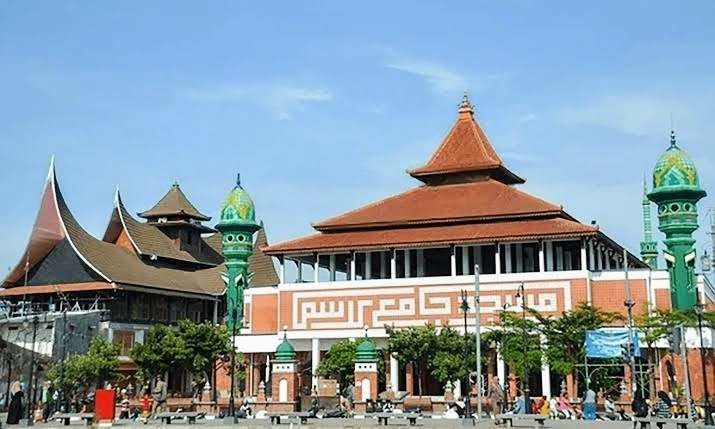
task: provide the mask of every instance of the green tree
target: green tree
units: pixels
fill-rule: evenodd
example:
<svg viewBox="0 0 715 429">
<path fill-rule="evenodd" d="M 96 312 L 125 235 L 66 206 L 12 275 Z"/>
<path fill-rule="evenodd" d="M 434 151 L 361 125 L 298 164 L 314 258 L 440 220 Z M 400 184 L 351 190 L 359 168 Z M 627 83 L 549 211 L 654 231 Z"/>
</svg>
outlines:
<svg viewBox="0 0 715 429">
<path fill-rule="evenodd" d="M 53 363 L 48 370 L 46 376 L 53 386 L 70 394 L 76 393 L 83 389 L 87 389 L 92 386 L 100 387 L 107 381 L 112 381 L 116 379 L 117 373 L 119 346 L 98 336 L 93 338 L 86 353 L 69 356 L 64 361 L 64 368 L 62 362 Z M 64 370 L 64 375 L 62 385 L 60 374 Z"/>
<path fill-rule="evenodd" d="M 156 376 L 163 374 L 170 369 L 175 368 L 184 368 L 188 357 L 190 356 L 186 342 L 179 333 L 170 327 L 165 325 L 153 325 L 146 333 L 142 344 L 135 344 L 130 354 L 138 368 L 137 377 L 142 380 L 147 381 Z"/>
<path fill-rule="evenodd" d="M 434 353 L 428 363 L 428 368 L 433 377 L 443 385 L 449 381 L 462 380 L 466 380 L 468 374 L 476 369 L 476 338 L 474 334 L 468 334 L 465 340 L 464 334 L 450 327 L 445 327 L 440 330 L 436 337 L 436 341 Z M 482 350 L 486 350 L 486 344 L 482 340 Z M 485 363 L 486 354 L 482 354 L 482 363 Z M 465 356 L 465 344 L 467 352 Z"/>
<path fill-rule="evenodd" d="M 422 396 L 422 389 L 421 376 L 427 367 L 427 363 L 431 361 L 436 352 L 437 334 L 435 326 L 428 324 L 421 327 L 412 327 L 405 329 L 396 329 L 386 326 L 388 334 L 388 349 L 401 364 L 412 364 L 418 380 L 418 394 Z"/>
<path fill-rule="evenodd" d="M 564 375 L 571 373 L 576 365 L 581 365 L 586 357 L 585 346 L 586 331 L 595 330 L 621 319 L 621 314 L 603 311 L 589 304 L 581 303 L 573 309 L 564 313 L 559 317 L 545 316 L 532 309 L 527 310 L 531 316 L 537 320 L 545 340 L 545 357 L 552 371 Z"/>
<path fill-rule="evenodd" d="M 524 350 L 527 350 L 526 359 L 530 372 L 541 367 L 543 357 L 539 332 L 539 326 L 533 320 L 528 318 L 524 319 L 521 315 L 508 311 L 500 311 L 496 328 L 486 333 L 483 337 L 487 343 L 494 343 L 505 362 L 519 377 L 524 371 Z"/>
<path fill-rule="evenodd" d="M 224 325 L 217 326 L 207 323 L 196 323 L 189 320 L 183 320 L 178 323 L 178 336 L 183 344 L 185 361 L 180 364 L 191 372 L 193 379 L 197 381 L 197 386 L 199 380 L 204 381 L 210 378 L 212 369 L 219 358 L 226 356 L 231 352 L 231 339 L 230 334 Z M 240 363 L 242 359 L 236 359 Z"/>
<path fill-rule="evenodd" d="M 357 341 L 345 340 L 341 340 L 331 346 L 325 357 L 321 360 L 317 370 L 317 375 L 324 377 L 335 378 L 342 387 L 354 381 L 354 363 L 357 345 Z"/>
</svg>

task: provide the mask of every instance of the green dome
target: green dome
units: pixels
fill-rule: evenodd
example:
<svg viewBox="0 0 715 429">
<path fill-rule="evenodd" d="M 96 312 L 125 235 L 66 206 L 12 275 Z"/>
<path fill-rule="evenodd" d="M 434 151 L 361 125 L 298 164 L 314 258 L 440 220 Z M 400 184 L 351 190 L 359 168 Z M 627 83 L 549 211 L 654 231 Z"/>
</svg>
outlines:
<svg viewBox="0 0 715 429">
<path fill-rule="evenodd" d="M 358 346 L 356 350 L 356 361 L 361 362 L 372 362 L 377 361 L 378 357 L 376 348 L 374 344 L 371 340 L 366 337 Z"/>
<path fill-rule="evenodd" d="M 220 211 L 220 223 L 255 223 L 255 209 L 254 204 L 250 196 L 242 187 L 240 183 L 240 174 L 237 180 L 237 184 L 229 194 L 223 204 Z"/>
<path fill-rule="evenodd" d="M 277 348 L 275 354 L 275 361 L 290 361 L 295 360 L 296 355 L 295 350 L 291 343 L 288 341 L 286 335 Z"/>
<path fill-rule="evenodd" d="M 699 188 L 699 182 L 697 170 L 693 162 L 686 152 L 679 148 L 676 144 L 674 133 L 671 132 L 671 145 L 660 158 L 656 164 L 653 173 L 653 192 L 663 188 L 678 187 L 690 187 Z"/>
</svg>

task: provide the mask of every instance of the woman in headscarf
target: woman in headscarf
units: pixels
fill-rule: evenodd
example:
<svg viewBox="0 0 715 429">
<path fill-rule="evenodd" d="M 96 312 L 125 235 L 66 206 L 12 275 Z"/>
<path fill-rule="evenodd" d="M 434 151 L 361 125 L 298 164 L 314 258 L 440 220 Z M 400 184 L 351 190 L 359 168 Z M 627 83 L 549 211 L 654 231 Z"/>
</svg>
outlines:
<svg viewBox="0 0 715 429">
<path fill-rule="evenodd" d="M 19 381 L 14 381 L 11 385 L 10 389 L 11 399 L 8 410 L 8 414 L 6 422 L 8 424 L 18 424 L 21 418 L 22 414 L 22 400 L 23 394 L 20 383 Z"/>
<path fill-rule="evenodd" d="M 672 406 L 672 402 L 670 398 L 666 392 L 661 390 L 657 394 L 658 398 L 655 407 L 655 412 L 657 417 L 664 418 L 670 418 L 672 414 L 671 411 Z"/>
</svg>

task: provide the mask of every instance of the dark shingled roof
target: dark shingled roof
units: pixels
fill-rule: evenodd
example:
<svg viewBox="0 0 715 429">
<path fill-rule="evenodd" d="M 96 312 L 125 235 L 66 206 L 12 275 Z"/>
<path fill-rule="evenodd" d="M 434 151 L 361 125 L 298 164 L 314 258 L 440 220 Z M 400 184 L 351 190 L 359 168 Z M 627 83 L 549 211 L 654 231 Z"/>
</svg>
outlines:
<svg viewBox="0 0 715 429">
<path fill-rule="evenodd" d="M 177 247 L 174 242 L 155 225 L 141 222 L 132 217 L 124 205 L 118 191 L 115 200 L 115 207 L 112 213 L 111 219 L 104 236 L 103 241 L 114 243 L 123 228 L 126 231 L 137 252 L 144 255 L 154 255 L 163 258 L 214 266 L 223 263 L 223 256 L 211 246 L 202 240 L 200 250 L 182 250 Z"/>
<path fill-rule="evenodd" d="M 163 290 L 169 292 L 216 296 L 222 295 L 225 290 L 225 266 L 221 252 L 221 237 L 218 233 L 202 238 L 205 251 L 199 256 L 177 249 L 169 238 L 153 225 L 141 223 L 130 216 L 117 194 L 114 210 L 103 241 L 94 237 L 81 227 L 67 206 L 57 182 L 53 164 L 51 166 L 41 200 L 40 210 L 23 258 L 2 283 L 1 296 L 15 295 L 20 292 L 24 294 L 56 292 L 65 288 L 66 292 L 140 287 Z M 102 280 L 78 284 L 27 286 L 12 286 L 23 276 L 26 263 L 30 269 L 39 262 L 59 243 L 66 239 L 72 249 L 86 266 L 97 274 Z M 253 279 L 249 286 L 268 286 L 278 284 L 278 277 L 270 257 L 261 252 L 258 247 L 268 243 L 263 228 L 256 238 L 256 247 L 249 261 Z M 124 229 L 134 249 L 118 246 L 116 240 Z M 165 259 L 161 264 L 155 264 L 140 256 L 143 254 L 157 256 Z M 177 261 L 192 262 L 196 265 L 181 264 Z M 173 266 L 166 262 L 176 261 Z"/>
<path fill-rule="evenodd" d="M 188 199 L 180 188 L 178 183 L 174 183 L 170 189 L 162 199 L 152 208 L 139 214 L 140 217 L 150 219 L 169 216 L 186 217 L 202 221 L 208 221 L 212 218 L 199 212 L 193 204 Z"/>
</svg>

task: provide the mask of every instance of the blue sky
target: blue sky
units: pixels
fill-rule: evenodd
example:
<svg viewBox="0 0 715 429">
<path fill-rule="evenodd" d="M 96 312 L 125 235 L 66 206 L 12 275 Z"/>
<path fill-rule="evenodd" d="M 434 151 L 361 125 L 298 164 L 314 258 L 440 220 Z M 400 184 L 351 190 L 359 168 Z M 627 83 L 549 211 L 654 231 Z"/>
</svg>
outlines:
<svg viewBox="0 0 715 429">
<path fill-rule="evenodd" d="M 0 218 L 3 234 L 0 259 L 2 269 L 16 263 L 31 229 L 50 157 L 54 153 L 60 184 L 74 214 L 91 233 L 101 235 L 111 212 L 114 189 L 119 184 L 125 203 L 134 213 L 148 208 L 164 194 L 175 178 L 200 209 L 214 216 L 239 170 L 274 243 L 310 232 L 310 223 L 416 185 L 404 171 L 425 162 L 452 124 L 461 94 L 468 90 L 479 121 L 510 168 L 528 179 L 524 189 L 558 204 L 585 223 L 595 218 L 608 234 L 635 252 L 641 235 L 641 181 L 668 144 L 671 115 L 681 145 L 696 160 L 704 189 L 715 195 L 715 47 L 715 2 L 628 2 L 508 2 L 174 2 L 5 2 L 0 3 Z M 706 208 L 715 205 L 711 196 L 699 204 L 704 224 Z M 700 250 L 706 245 L 703 227 L 698 234 Z"/>
</svg>

